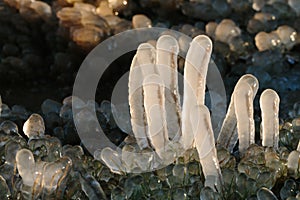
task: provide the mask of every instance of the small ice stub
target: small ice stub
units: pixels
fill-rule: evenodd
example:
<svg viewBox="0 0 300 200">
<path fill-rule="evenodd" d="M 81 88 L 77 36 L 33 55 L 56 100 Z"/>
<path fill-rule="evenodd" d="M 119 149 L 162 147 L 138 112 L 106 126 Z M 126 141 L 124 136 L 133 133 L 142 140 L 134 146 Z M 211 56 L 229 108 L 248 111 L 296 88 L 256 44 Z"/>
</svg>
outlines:
<svg viewBox="0 0 300 200">
<path fill-rule="evenodd" d="M 28 138 L 43 136 L 45 132 L 45 127 L 43 118 L 38 114 L 32 114 L 27 120 L 24 124 L 23 127 L 23 131 Z"/>
<path fill-rule="evenodd" d="M 222 177 L 216 150 L 213 130 L 212 128 L 210 114 L 208 108 L 204 105 L 198 105 L 191 110 L 192 127 L 195 140 L 195 144 L 199 155 L 200 161 L 205 178 L 205 186 L 211 187 L 214 191 L 216 187 L 218 191 L 221 191 L 222 185 Z"/>
<path fill-rule="evenodd" d="M 184 149 L 188 149 L 192 147 L 194 139 L 193 134 L 191 128 L 191 124 L 190 113 L 196 105 L 204 105 L 205 101 L 206 76 L 211 55 L 212 51 L 212 42 L 209 37 L 203 35 L 199 35 L 192 40 L 191 44 L 186 57 L 184 73 L 184 91 L 182 111 L 182 134 L 181 141 L 183 145 Z"/>
<path fill-rule="evenodd" d="M 279 119 L 278 115 L 279 109 L 279 104 L 280 100 L 278 95 L 274 90 L 270 89 L 266 89 L 261 95 L 260 99 L 261 115 L 262 121 L 261 125 L 261 129 L 262 145 L 265 146 L 269 147 L 273 147 L 278 150 L 279 130 Z"/>
</svg>

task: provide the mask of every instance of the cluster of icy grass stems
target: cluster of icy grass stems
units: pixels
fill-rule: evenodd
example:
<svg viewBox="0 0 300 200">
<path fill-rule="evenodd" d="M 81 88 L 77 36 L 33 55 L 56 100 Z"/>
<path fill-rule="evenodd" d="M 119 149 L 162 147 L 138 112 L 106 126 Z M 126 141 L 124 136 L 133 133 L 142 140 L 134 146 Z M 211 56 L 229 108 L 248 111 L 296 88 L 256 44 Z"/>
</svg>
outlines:
<svg viewBox="0 0 300 200">
<path fill-rule="evenodd" d="M 216 142 L 211 123 L 210 113 L 205 104 L 205 95 L 206 77 L 212 50 L 212 42 L 207 36 L 201 35 L 193 39 L 187 54 L 184 71 L 184 86 L 183 103 L 181 107 L 178 89 L 177 66 L 178 44 L 176 39 L 168 35 L 163 35 L 156 41 L 156 49 L 151 43 L 144 43 L 140 45 L 132 62 L 129 78 L 129 100 L 132 129 L 137 145 L 126 145 L 121 149 L 114 150 L 107 148 L 94 156 L 97 158 L 101 158 L 112 171 L 119 174 L 128 173 L 136 173 L 156 170 L 174 162 L 179 157 L 183 157 L 187 160 L 191 159 L 192 155 L 186 156 L 196 146 L 205 180 L 205 185 L 220 193 L 223 191 L 223 181 L 216 148 L 225 148 L 231 152 L 239 139 L 239 153 L 241 157 L 245 155 L 249 146 L 255 143 L 255 128 L 253 116 L 253 102 L 259 86 L 257 79 L 249 74 L 242 76 L 236 85 L 234 89 L 226 116 Z M 278 115 L 279 109 L 279 97 L 275 91 L 268 89 L 261 94 L 260 103 L 262 116 L 261 133 L 262 145 L 278 150 L 279 125 Z M 297 161 L 291 162 L 294 167 L 298 167 Z M 298 160 L 299 154 L 295 153 L 294 159 Z M 154 153 L 148 149 L 156 149 Z M 259 193 L 266 194 L 261 189 Z"/>
</svg>

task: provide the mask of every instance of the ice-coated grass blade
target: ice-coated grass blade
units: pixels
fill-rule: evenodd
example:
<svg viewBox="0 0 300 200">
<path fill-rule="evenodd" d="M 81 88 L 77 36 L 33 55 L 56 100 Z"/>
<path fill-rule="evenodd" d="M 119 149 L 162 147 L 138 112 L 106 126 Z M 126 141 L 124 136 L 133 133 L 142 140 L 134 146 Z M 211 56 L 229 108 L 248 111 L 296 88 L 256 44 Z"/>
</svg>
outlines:
<svg viewBox="0 0 300 200">
<path fill-rule="evenodd" d="M 195 144 L 199 155 L 200 161 L 205 178 L 205 186 L 208 186 L 215 190 L 216 187 L 219 192 L 221 190 L 222 182 L 222 177 L 220 169 L 219 162 L 217 156 L 217 152 L 215 146 L 214 134 L 212 128 L 210 115 L 209 111 L 205 105 L 197 105 L 192 109 L 191 114 L 192 123 L 192 128 L 195 140 Z"/>
<path fill-rule="evenodd" d="M 204 105 L 205 98 L 206 78 L 208 66 L 212 50 L 212 43 L 208 36 L 200 35 L 195 37 L 192 42 L 188 51 L 185 63 L 184 76 L 184 92 L 182 112 L 182 143 L 185 149 L 188 149 L 192 147 L 194 138 L 192 134 L 191 125 L 190 113 L 192 109 L 197 105 Z"/>
<path fill-rule="evenodd" d="M 236 92 L 232 95 L 234 95 L 234 103 L 235 113 L 237 121 L 237 129 L 239 141 L 239 151 L 242 155 L 243 154 L 249 146 L 255 142 L 254 140 L 255 136 L 255 131 L 253 115 L 253 91 L 251 87 L 248 83 L 244 82 L 238 86 Z"/>
<path fill-rule="evenodd" d="M 165 147 L 169 141 L 166 123 L 166 115 L 164 91 L 164 84 L 159 75 L 151 74 L 146 77 L 143 83 L 143 89 L 145 98 L 144 99 L 144 104 L 148 127 L 148 136 L 150 140 L 152 145 L 155 149 L 158 155 L 162 157 Z"/>
<path fill-rule="evenodd" d="M 156 46 L 157 51 L 156 52 L 156 67 L 161 78 L 164 82 L 165 86 L 165 107 L 167 111 L 166 113 L 167 127 L 170 139 L 178 140 L 181 135 L 181 114 L 180 99 L 178 87 L 178 81 L 177 60 L 177 56 L 179 51 L 179 47 L 176 39 L 169 35 L 162 35 L 158 40 Z"/>
<path fill-rule="evenodd" d="M 243 83 L 248 83 L 251 87 L 253 91 L 253 100 L 257 92 L 259 85 L 258 81 L 254 76 L 250 74 L 246 74 L 240 78 L 235 87 L 233 92 L 226 116 L 223 122 L 217 141 L 217 146 L 219 147 L 223 147 L 229 150 L 230 151 L 232 151 L 238 139 L 238 134 L 236 129 L 237 123 L 236 115 L 235 112 L 234 99 L 234 95 L 236 92 L 238 87 Z"/>
<path fill-rule="evenodd" d="M 129 101 L 131 121 L 132 130 L 134 134 L 137 141 L 137 143 L 141 149 L 148 147 L 147 135 L 147 126 L 145 116 L 145 111 L 143 105 L 143 90 L 141 86 L 142 86 L 143 78 L 141 70 L 137 63 L 136 55 L 133 59 L 130 70 L 128 87 L 129 93 Z"/>
</svg>

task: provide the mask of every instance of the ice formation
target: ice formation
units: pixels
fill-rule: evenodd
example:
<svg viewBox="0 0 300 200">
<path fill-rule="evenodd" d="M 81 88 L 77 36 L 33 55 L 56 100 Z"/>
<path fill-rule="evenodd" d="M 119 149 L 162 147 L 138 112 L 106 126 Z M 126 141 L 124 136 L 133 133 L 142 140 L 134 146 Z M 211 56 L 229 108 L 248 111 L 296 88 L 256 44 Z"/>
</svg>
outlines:
<svg viewBox="0 0 300 200">
<path fill-rule="evenodd" d="M 22 178 L 23 185 L 22 186 L 22 192 L 26 199 L 34 199 L 38 197 L 42 193 L 44 198 L 50 198 L 52 194 L 55 190 L 57 188 L 58 182 L 65 178 L 70 169 L 71 163 L 72 165 L 70 158 L 63 157 L 58 160 L 54 162 L 46 163 L 48 162 L 38 161 L 36 162 L 33 155 L 31 151 L 27 149 L 22 149 L 17 152 L 16 156 L 16 160 L 17 168 L 19 173 Z"/>
<path fill-rule="evenodd" d="M 284 26 L 280 26 L 275 30 L 269 33 L 267 33 L 263 31 L 258 33 L 255 37 L 255 44 L 259 51 L 263 51 L 276 48 L 280 48 L 289 50 L 293 48 L 299 41 L 297 33 L 294 29 L 286 25 L 282 25 Z"/>
<path fill-rule="evenodd" d="M 211 125 L 207 125 L 208 120 L 210 121 L 209 113 L 201 114 L 200 121 L 193 121 L 191 113 L 197 105 L 204 105 L 205 88 L 206 82 L 206 76 L 212 48 L 212 44 L 209 38 L 202 35 L 195 38 L 192 42 L 189 49 L 186 60 L 183 105 L 182 112 L 181 110 L 177 79 L 177 56 L 179 49 L 176 39 L 168 35 L 163 35 L 158 40 L 155 48 L 148 43 L 141 44 L 132 62 L 129 79 L 129 99 L 132 127 L 137 143 L 142 150 L 142 154 L 131 158 L 131 155 L 135 155 L 136 150 L 133 146 L 125 145 L 120 153 L 109 148 L 105 149 L 95 157 L 100 157 L 109 166 L 112 171 L 119 173 L 123 171 L 128 172 L 132 172 L 136 167 L 140 167 L 145 170 L 150 170 L 159 167 L 161 162 L 166 164 L 173 162 L 176 157 L 185 150 L 192 148 L 193 142 L 196 136 L 195 144 L 201 156 L 205 171 L 205 175 L 207 179 L 206 185 L 214 188 L 216 186 L 220 189 L 222 179 L 216 155 L 216 150 L 214 144 L 214 135 L 212 131 Z M 147 151 L 150 146 L 154 148 L 158 156 Z M 207 142 L 203 147 L 202 136 L 207 138 Z M 199 135 L 202 129 L 208 130 Z M 141 165 L 141 160 L 147 161 Z M 209 145 L 209 149 L 205 148 Z"/>
<path fill-rule="evenodd" d="M 134 142 L 126 141 L 122 149 L 114 150 L 110 148 L 106 148 L 100 152 L 95 153 L 95 157 L 104 161 L 111 171 L 121 174 L 125 172 L 140 172 L 157 169 L 171 163 L 186 151 L 193 148 L 193 143 L 197 149 L 205 178 L 205 185 L 215 190 L 221 190 L 223 181 L 216 150 L 214 137 L 208 109 L 204 106 L 205 100 L 205 94 L 206 76 L 213 44 L 208 37 L 201 35 L 194 38 L 189 48 L 186 59 L 184 73 L 184 88 L 183 105 L 181 111 L 177 82 L 177 66 L 176 61 L 179 48 L 176 39 L 169 35 L 165 35 L 160 37 L 156 43 L 156 49 L 152 44 L 144 43 L 139 46 L 131 66 L 129 78 L 129 100 L 132 129 L 138 146 L 134 146 Z M 234 89 L 228 111 L 217 141 L 217 146 L 232 150 L 239 138 L 239 151 L 242 156 L 251 144 L 255 143 L 254 138 L 255 132 L 253 112 L 253 101 L 258 89 L 258 81 L 253 75 L 247 74 L 240 78 Z M 273 116 L 271 123 L 264 114 L 264 132 L 271 127 L 276 129 L 275 125 L 271 126 L 278 114 L 278 106 L 266 111 L 265 100 L 274 102 L 278 105 L 279 97 L 270 98 L 263 95 L 261 103 L 263 113 L 268 112 L 268 116 Z M 277 148 L 278 133 L 271 133 L 275 137 L 263 139 L 268 146 Z M 151 152 L 151 147 L 155 149 L 155 153 Z"/>
<path fill-rule="evenodd" d="M 182 135 L 181 142 L 186 150 L 187 149 L 191 148 L 193 143 L 193 133 L 191 127 L 190 111 L 197 105 L 204 105 L 205 99 L 206 77 L 209 63 L 212 50 L 212 41 L 207 37 L 202 35 L 193 39 L 193 41 L 191 44 L 186 57 L 184 73 L 184 93 L 182 111 Z"/>
</svg>

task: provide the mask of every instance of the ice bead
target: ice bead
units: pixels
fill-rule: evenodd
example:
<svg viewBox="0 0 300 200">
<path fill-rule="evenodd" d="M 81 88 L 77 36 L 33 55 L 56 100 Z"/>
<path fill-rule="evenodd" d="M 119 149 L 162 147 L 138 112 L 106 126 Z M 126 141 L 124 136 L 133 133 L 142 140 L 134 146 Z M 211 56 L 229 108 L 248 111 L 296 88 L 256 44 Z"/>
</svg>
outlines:
<svg viewBox="0 0 300 200">
<path fill-rule="evenodd" d="M 124 186 L 124 190 L 126 194 L 126 195 L 129 199 L 130 197 L 132 198 L 134 194 L 140 192 L 141 188 L 142 190 L 141 186 L 144 182 L 144 180 L 142 176 L 141 175 L 137 175 L 132 177 L 131 177 L 125 180 Z"/>
<path fill-rule="evenodd" d="M 297 42 L 297 34 L 296 30 L 286 25 L 282 25 L 284 26 L 279 26 L 276 31 L 276 32 L 279 37 L 281 42 L 287 50 L 291 50 L 293 47 Z"/>
<path fill-rule="evenodd" d="M 43 186 L 46 191 L 46 193 L 50 193 L 54 192 L 57 187 L 58 184 L 61 179 L 65 177 L 68 173 L 72 164 L 72 162 L 70 158 L 67 157 L 63 157 L 61 158 L 55 162 L 51 162 L 49 163 L 44 166 L 43 175 Z"/>
<path fill-rule="evenodd" d="M 20 144 L 14 141 L 11 141 L 7 143 L 5 147 L 5 159 L 6 164 L 13 166 L 15 165 L 16 161 L 16 156 L 17 152 L 23 147 Z"/>
<path fill-rule="evenodd" d="M 121 130 L 126 133 L 131 133 L 132 129 L 130 121 L 130 114 L 128 110 L 129 110 L 128 105 L 127 103 L 121 103 L 123 104 L 113 105 L 111 106 L 112 112 L 113 115 L 116 123 Z"/>
<path fill-rule="evenodd" d="M 45 113 L 45 115 L 52 112 L 59 114 L 62 104 L 53 100 L 50 99 L 46 99 L 45 102 L 44 100 L 41 106 L 41 109 L 44 115 Z"/>
<path fill-rule="evenodd" d="M 100 42 L 102 37 L 103 37 L 103 30 L 99 28 L 97 28 L 93 26 L 88 26 L 90 27 L 78 28 L 78 27 L 71 29 L 72 39 L 80 46 L 84 48 L 89 48 L 95 46 Z"/>
<path fill-rule="evenodd" d="M 216 199 L 214 190 L 212 188 L 208 187 L 204 187 L 204 189 L 203 187 L 200 193 L 200 200 L 211 200 Z"/>
<path fill-rule="evenodd" d="M 80 10 L 75 9 L 70 7 L 66 7 L 57 12 L 57 14 L 56 14 L 59 19 L 61 24 L 67 27 L 70 27 L 74 25 L 80 25 L 81 19 L 81 15 Z"/>
<path fill-rule="evenodd" d="M 35 173 L 35 162 L 34 157 L 31 151 L 27 149 L 22 149 L 16 153 L 16 160 L 18 171 L 21 177 L 22 177 L 23 183 L 24 185 L 32 187 L 34 184 L 35 180 L 37 176 Z"/>
<path fill-rule="evenodd" d="M 49 19 L 51 17 L 52 13 L 51 7 L 46 3 L 41 1 L 32 1 L 31 5 L 30 3 L 30 8 L 34 10 L 39 16 L 45 20 Z"/>
<path fill-rule="evenodd" d="M 6 185 L 6 181 L 0 174 L 0 199 L 6 200 L 4 199 L 10 199 L 11 194 L 10 191 L 10 190 L 7 184 Z"/>
<path fill-rule="evenodd" d="M 33 138 L 28 141 L 28 145 L 34 154 L 36 156 L 42 160 L 45 161 L 54 161 L 58 159 L 60 157 L 62 149 L 61 145 L 60 140 L 54 137 L 51 137 L 47 135 L 45 137 L 41 138 Z"/>
<path fill-rule="evenodd" d="M 205 31 L 207 35 L 214 38 L 215 36 L 215 31 L 218 25 L 216 22 L 211 22 L 207 23 L 205 27 Z"/>
<path fill-rule="evenodd" d="M 275 33 L 273 32 L 269 33 L 263 32 L 259 32 L 255 37 L 255 41 L 256 47 L 257 47 L 259 51 L 264 51 L 270 49 L 278 48 L 281 43 L 280 37 Z"/>
<path fill-rule="evenodd" d="M 89 199 L 102 199 L 107 200 L 106 195 L 103 190 L 101 186 L 97 180 L 92 176 L 90 174 L 86 174 L 84 175 L 80 175 L 80 181 L 82 190 L 83 190 Z"/>
<path fill-rule="evenodd" d="M 272 191 L 264 187 L 260 189 L 257 192 L 257 199 L 260 200 L 278 200 L 277 198 Z"/>
<path fill-rule="evenodd" d="M 80 161 L 84 154 L 84 152 L 81 146 L 78 145 L 74 146 L 68 145 L 64 145 L 62 151 L 62 155 L 65 156 L 69 157 L 70 158 L 73 160 L 76 160 Z"/>
<path fill-rule="evenodd" d="M 284 182 L 284 186 L 283 186 L 280 191 L 280 195 L 281 199 L 286 199 L 291 196 L 295 196 L 296 195 L 296 191 L 298 187 L 296 182 L 292 179 L 288 179 Z"/>
<path fill-rule="evenodd" d="M 300 1 L 296 0 L 288 0 L 288 3 L 292 9 L 294 9 L 298 16 L 300 15 Z"/>
<path fill-rule="evenodd" d="M 26 108 L 20 105 L 15 105 L 13 106 L 12 106 L 11 110 L 11 114 L 19 118 L 24 119 L 24 120 L 28 118 L 29 114 L 29 113 L 26 109 Z"/>
<path fill-rule="evenodd" d="M 11 115 L 11 109 L 7 106 L 9 105 L 4 104 L 3 105 L 1 100 L 0 106 L 1 104 L 0 109 L 0 113 L 1 111 L 0 116 L 3 117 L 7 117 Z"/>
<path fill-rule="evenodd" d="M 231 43 L 231 41 L 233 38 L 241 35 L 241 31 L 239 27 L 237 26 L 236 26 L 235 22 L 229 19 L 223 19 L 220 24 L 216 27 L 215 34 L 215 39 L 222 42 L 229 44 Z"/>
<path fill-rule="evenodd" d="M 259 11 L 263 8 L 267 1 L 268 0 L 253 0 L 252 7 L 254 10 Z"/>
<path fill-rule="evenodd" d="M 67 121 L 69 121 L 73 118 L 72 107 L 68 105 L 64 104 L 61 108 L 59 112 L 59 116 L 63 119 L 62 120 L 66 122 Z"/>
<path fill-rule="evenodd" d="M 277 24 L 276 18 L 273 14 L 261 12 L 259 13 L 255 13 L 252 19 L 249 20 L 247 27 L 247 31 L 250 33 L 257 33 L 261 31 L 269 31 L 275 28 Z"/>
<path fill-rule="evenodd" d="M 23 127 L 23 131 L 28 138 L 43 136 L 45 132 L 45 127 L 43 118 L 38 114 L 32 114 L 27 120 L 24 124 Z"/>
<path fill-rule="evenodd" d="M 0 130 L 4 131 L 7 134 L 13 133 L 17 133 L 18 135 L 18 127 L 14 122 L 7 120 L 5 121 L 3 121 L 0 125 Z"/>
<path fill-rule="evenodd" d="M 96 151 L 94 157 L 100 160 L 103 160 L 105 164 L 109 167 L 111 171 L 115 173 L 122 174 L 126 171 L 125 166 L 125 164 L 121 161 L 121 157 L 120 154 L 110 148 L 107 147 L 100 152 Z"/>
<path fill-rule="evenodd" d="M 187 196 L 187 194 L 185 190 L 180 188 L 178 189 L 177 189 L 173 192 L 172 197 L 172 199 L 177 200 L 181 200 L 188 199 Z"/>
<path fill-rule="evenodd" d="M 289 174 L 293 176 L 294 177 L 298 178 L 299 176 L 299 170 L 298 170 L 299 168 L 300 152 L 296 151 L 293 151 L 289 154 L 288 159 L 287 165 Z"/>
<path fill-rule="evenodd" d="M 113 9 L 110 7 L 108 2 L 106 1 L 101 1 L 99 5 L 96 9 L 96 13 L 97 13 L 101 16 L 112 16 L 113 14 Z"/>
<path fill-rule="evenodd" d="M 140 14 L 136 15 L 134 15 L 132 19 L 133 28 L 147 28 L 152 27 L 152 23 L 150 19 L 147 16 Z"/>
<path fill-rule="evenodd" d="M 295 117 L 292 121 L 292 130 L 295 132 L 299 132 L 300 130 L 300 117 L 296 118 Z"/>
</svg>

